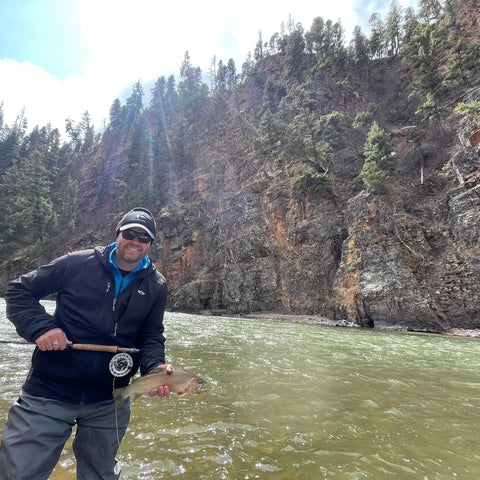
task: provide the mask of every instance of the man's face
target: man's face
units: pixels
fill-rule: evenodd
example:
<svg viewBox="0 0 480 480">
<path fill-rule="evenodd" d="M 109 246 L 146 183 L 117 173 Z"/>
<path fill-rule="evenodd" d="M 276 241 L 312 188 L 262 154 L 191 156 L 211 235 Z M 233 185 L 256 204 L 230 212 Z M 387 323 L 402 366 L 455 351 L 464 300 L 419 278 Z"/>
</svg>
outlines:
<svg viewBox="0 0 480 480">
<path fill-rule="evenodd" d="M 147 253 L 151 243 L 141 243 L 137 237 L 135 237 L 131 240 L 124 239 L 123 232 L 120 232 L 116 240 L 116 260 L 117 264 L 120 269 L 129 271 L 135 269 L 136 267 Z M 129 229 L 146 235 L 146 231 L 138 227 L 134 227 Z"/>
</svg>

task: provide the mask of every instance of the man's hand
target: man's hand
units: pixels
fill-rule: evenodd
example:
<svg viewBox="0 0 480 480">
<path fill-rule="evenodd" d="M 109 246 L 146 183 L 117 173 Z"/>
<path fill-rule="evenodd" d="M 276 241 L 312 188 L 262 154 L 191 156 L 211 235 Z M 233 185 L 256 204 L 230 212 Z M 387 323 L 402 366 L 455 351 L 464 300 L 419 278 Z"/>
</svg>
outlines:
<svg viewBox="0 0 480 480">
<path fill-rule="evenodd" d="M 68 340 L 64 332 L 59 328 L 55 328 L 50 330 L 38 337 L 35 341 L 40 350 L 44 351 L 57 350 L 64 350 L 67 346 L 73 343 L 69 340 Z"/>
<path fill-rule="evenodd" d="M 170 394 L 170 390 L 168 385 L 160 385 L 152 390 L 150 393 L 151 398 L 152 397 L 157 395 L 161 397 L 168 397 Z M 157 366 L 148 373 L 155 373 L 155 371 L 161 369 L 161 370 L 165 370 L 168 374 L 172 373 L 174 369 L 172 365 L 170 364 L 162 364 Z"/>
</svg>

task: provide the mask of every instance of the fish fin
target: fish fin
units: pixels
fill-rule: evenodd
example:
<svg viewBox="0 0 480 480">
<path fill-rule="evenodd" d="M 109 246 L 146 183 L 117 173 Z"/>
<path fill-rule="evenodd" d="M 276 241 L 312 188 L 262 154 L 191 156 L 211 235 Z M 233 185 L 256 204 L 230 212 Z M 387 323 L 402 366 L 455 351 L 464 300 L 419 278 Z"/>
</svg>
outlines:
<svg viewBox="0 0 480 480">
<path fill-rule="evenodd" d="M 123 388 L 115 389 L 113 392 L 113 396 L 115 405 L 115 409 L 117 409 L 118 410 L 128 397 L 128 395 L 125 395 L 126 387 Z"/>
<path fill-rule="evenodd" d="M 129 387 L 123 387 L 125 388 L 115 389 L 113 395 L 115 404 L 115 408 L 118 409 L 129 397 L 131 402 L 132 402 L 139 398 L 142 394 L 138 393 L 128 394 L 127 389 Z"/>
<path fill-rule="evenodd" d="M 140 393 L 136 393 L 132 395 L 131 398 L 131 402 L 134 402 L 136 400 L 141 396 L 143 395 Z"/>
</svg>

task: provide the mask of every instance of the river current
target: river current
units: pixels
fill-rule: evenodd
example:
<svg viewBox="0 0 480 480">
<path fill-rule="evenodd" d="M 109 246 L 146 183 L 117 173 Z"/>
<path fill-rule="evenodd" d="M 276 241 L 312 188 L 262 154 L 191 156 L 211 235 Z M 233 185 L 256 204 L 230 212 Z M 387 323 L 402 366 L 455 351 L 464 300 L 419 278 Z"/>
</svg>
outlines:
<svg viewBox="0 0 480 480">
<path fill-rule="evenodd" d="M 132 419 L 118 456 L 123 465 L 121 479 L 246 480 L 258 479 L 289 480 L 432 479 L 480 479 L 480 382 L 478 364 L 480 342 L 475 339 L 409 334 L 293 323 L 166 313 L 167 362 L 198 375 L 207 383 L 207 392 L 201 395 L 170 396 L 166 399 L 141 397 L 132 406 Z M 16 399 L 28 369 L 33 346 L 2 343 L 0 347 L 0 432 L 3 427 L 10 404 Z M 51 480 L 75 480 L 75 462 L 69 440 Z M 20 340 L 5 316 L 5 302 L 0 298 L 0 332 L 2 340 Z M 54 303 L 46 301 L 44 306 L 51 311 Z"/>
</svg>

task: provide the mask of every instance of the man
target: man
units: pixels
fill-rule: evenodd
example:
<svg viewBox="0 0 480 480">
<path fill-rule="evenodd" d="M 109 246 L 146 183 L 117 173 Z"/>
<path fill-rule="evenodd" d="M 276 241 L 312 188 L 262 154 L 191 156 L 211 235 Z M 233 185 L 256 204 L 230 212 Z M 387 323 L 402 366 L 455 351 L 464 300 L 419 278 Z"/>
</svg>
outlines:
<svg viewBox="0 0 480 480">
<path fill-rule="evenodd" d="M 116 242 L 108 246 L 70 253 L 12 281 L 6 290 L 7 316 L 15 325 L 17 332 L 28 341 L 36 343 L 30 370 L 19 397 L 10 409 L 0 449 L 0 476 L 7 480 L 47 480 L 56 464 L 66 440 L 70 437 L 73 425 L 77 426 L 73 447 L 77 463 L 77 480 L 111 480 L 119 478 L 120 468 L 114 458 L 129 421 L 130 409 L 128 401 L 115 411 L 113 400 L 113 389 L 126 386 L 138 369 L 144 375 L 157 366 L 172 371 L 171 365 L 165 365 L 164 351 L 163 318 L 167 295 L 166 279 L 155 269 L 147 254 L 156 234 L 155 221 L 149 209 L 135 208 L 124 215 L 116 227 Z M 112 353 L 85 351 L 68 348 L 71 344 L 89 344 L 112 345 L 141 350 L 116 367 Z M 56 309 L 53 315 L 47 313 L 38 300 L 56 293 Z M 169 396 L 168 386 L 158 386 L 150 395 Z"/>
</svg>

